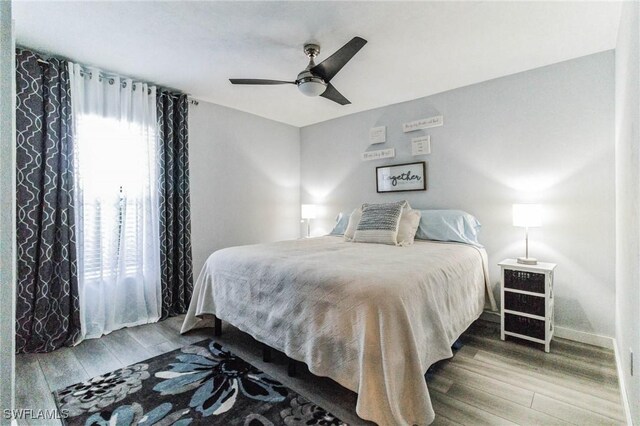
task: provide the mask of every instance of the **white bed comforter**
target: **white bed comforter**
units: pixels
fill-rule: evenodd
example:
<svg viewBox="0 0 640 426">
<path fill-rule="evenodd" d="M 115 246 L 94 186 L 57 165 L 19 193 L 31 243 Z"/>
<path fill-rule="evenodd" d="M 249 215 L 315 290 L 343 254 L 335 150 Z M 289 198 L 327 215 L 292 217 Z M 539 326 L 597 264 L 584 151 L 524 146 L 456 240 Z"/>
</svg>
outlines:
<svg viewBox="0 0 640 426">
<path fill-rule="evenodd" d="M 434 414 L 423 374 L 433 362 L 452 356 L 450 346 L 483 311 L 486 285 L 486 255 L 485 250 L 462 244 L 419 241 L 408 247 L 344 242 L 341 237 L 326 237 L 227 248 L 217 251 L 209 257 L 195 285 L 192 300 L 181 332 L 204 325 L 208 314 L 215 315 L 292 358 L 306 363 L 313 374 L 329 377 L 358 394 L 356 411 L 359 416 L 382 425 L 424 425 L 433 422 Z"/>
</svg>

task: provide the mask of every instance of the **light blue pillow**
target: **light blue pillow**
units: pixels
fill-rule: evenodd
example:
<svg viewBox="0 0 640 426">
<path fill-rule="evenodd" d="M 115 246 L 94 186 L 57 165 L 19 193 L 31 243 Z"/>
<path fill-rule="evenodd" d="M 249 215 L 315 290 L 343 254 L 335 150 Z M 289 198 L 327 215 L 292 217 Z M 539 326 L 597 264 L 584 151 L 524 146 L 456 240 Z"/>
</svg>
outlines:
<svg viewBox="0 0 640 426">
<path fill-rule="evenodd" d="M 337 217 L 336 220 L 337 220 L 336 224 L 333 229 L 330 233 L 330 235 L 344 235 L 345 232 L 347 228 L 349 222 L 350 214 L 347 214 L 343 212 L 340 212 Z"/>
<path fill-rule="evenodd" d="M 481 227 L 480 222 L 472 215 L 460 210 L 420 210 L 421 214 L 421 220 L 416 235 L 417 239 L 455 242 L 459 242 L 481 247 L 483 246 L 478 242 L 478 233 Z"/>
</svg>

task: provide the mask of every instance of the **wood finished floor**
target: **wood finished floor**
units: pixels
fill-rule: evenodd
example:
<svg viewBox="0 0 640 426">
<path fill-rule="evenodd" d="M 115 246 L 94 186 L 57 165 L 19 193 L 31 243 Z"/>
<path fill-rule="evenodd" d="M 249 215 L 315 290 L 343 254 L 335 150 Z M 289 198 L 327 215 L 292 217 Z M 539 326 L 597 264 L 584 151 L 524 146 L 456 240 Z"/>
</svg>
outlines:
<svg viewBox="0 0 640 426">
<path fill-rule="evenodd" d="M 462 337 L 464 345 L 453 358 L 438 363 L 429 377 L 428 384 L 436 417 L 433 425 L 554 425 L 558 424 L 595 425 L 625 424 L 619 391 L 613 351 L 560 339 L 553 340 L 550 354 L 543 353 L 538 346 L 521 342 L 501 342 L 496 324 L 478 321 Z M 162 322 L 120 330 L 98 339 L 87 340 L 72 348 L 64 348 L 48 354 L 29 354 L 16 356 L 16 408 L 55 409 L 52 391 L 213 336 L 212 328 L 196 330 L 184 335 L 178 334 L 183 317 L 175 317 Z M 271 363 L 262 362 L 260 344 L 247 335 L 224 323 L 222 336 L 216 339 L 235 353 L 309 399 L 324 407 L 351 425 L 372 424 L 358 418 L 355 412 L 356 395 L 327 378 L 314 377 L 304 368 L 298 368 L 298 377 L 288 378 L 286 357 L 275 353 Z M 22 421 L 18 424 L 60 424 L 52 421 L 44 422 Z"/>
</svg>

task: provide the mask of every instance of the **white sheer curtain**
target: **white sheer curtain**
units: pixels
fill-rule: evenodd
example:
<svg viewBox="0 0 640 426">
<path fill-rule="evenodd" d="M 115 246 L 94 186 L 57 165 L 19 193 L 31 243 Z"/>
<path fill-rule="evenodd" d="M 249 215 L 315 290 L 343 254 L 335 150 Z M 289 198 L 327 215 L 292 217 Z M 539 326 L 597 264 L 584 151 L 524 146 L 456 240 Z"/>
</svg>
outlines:
<svg viewBox="0 0 640 426">
<path fill-rule="evenodd" d="M 106 74 L 97 69 L 70 63 L 71 96 L 75 131 L 76 167 L 76 218 L 80 307 L 83 338 L 95 338 L 123 327 L 157 321 L 161 313 L 158 167 L 157 154 L 156 88 L 115 75 Z"/>
</svg>

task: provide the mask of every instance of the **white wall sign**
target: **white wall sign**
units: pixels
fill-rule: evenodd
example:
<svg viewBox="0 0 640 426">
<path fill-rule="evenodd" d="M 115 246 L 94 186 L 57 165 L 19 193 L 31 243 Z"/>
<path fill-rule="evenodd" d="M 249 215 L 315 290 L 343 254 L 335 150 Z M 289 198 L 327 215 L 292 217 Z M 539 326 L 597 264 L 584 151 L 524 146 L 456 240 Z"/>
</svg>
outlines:
<svg viewBox="0 0 640 426">
<path fill-rule="evenodd" d="M 414 138 L 411 139 L 412 145 L 412 156 L 422 155 L 426 155 L 431 153 L 430 142 L 430 135 Z"/>
<path fill-rule="evenodd" d="M 406 123 L 403 124 L 403 130 L 405 133 L 417 130 L 441 126 L 443 125 L 443 115 L 436 116 L 422 119 Z"/>
<path fill-rule="evenodd" d="M 390 148 L 388 149 L 373 151 L 364 152 L 362 155 L 362 160 L 367 161 L 380 159 L 387 158 L 395 158 L 395 148 Z"/>
<path fill-rule="evenodd" d="M 386 126 L 378 126 L 380 127 L 375 127 L 370 129 L 369 140 L 371 145 L 372 144 L 377 144 L 386 142 Z"/>
</svg>

